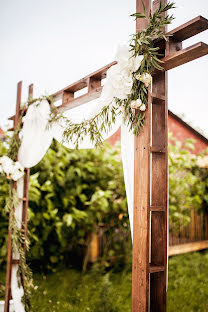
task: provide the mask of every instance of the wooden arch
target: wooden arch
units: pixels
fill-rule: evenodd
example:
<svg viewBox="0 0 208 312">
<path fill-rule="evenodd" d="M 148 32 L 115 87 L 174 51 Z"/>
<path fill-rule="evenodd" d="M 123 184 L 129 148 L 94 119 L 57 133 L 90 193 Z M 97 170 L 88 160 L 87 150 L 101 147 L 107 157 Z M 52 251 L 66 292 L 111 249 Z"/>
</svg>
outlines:
<svg viewBox="0 0 208 312">
<path fill-rule="evenodd" d="M 166 312 L 167 245 L 168 191 L 168 152 L 167 147 L 168 139 L 167 134 L 168 130 L 167 125 L 168 110 L 167 99 L 167 71 L 171 69 L 208 54 L 208 45 L 201 42 L 184 49 L 182 47 L 183 41 L 203 31 L 208 29 L 208 20 L 199 16 L 167 33 L 172 35 L 167 42 L 161 40 L 157 44 L 164 56 L 163 71 L 154 73 L 153 78 L 152 91 L 148 96 L 148 109 L 146 113 L 146 123 L 143 131 L 135 140 L 134 156 L 135 161 L 134 184 L 134 220 L 133 243 L 132 286 L 132 312 Z M 53 94 L 55 101 L 61 100 L 60 111 L 65 111 L 88 102 L 99 97 L 102 91 L 101 80 L 106 77 L 106 71 L 117 62 L 113 62 L 59 91 Z M 11 297 L 11 272 L 12 264 L 17 264 L 18 260 L 12 259 L 11 233 L 9 231 L 8 244 L 5 301 L 5 312 L 9 312 L 9 301 Z M 26 236 L 27 228 L 28 189 L 29 181 L 29 169 L 25 169 L 23 205 L 23 212 L 22 216 L 23 226 L 22 230 Z M 20 117 L 21 109 L 20 110 L 22 82 L 18 82 L 17 90 L 16 114 L 10 118 L 14 121 L 14 127 L 9 130 L 14 130 Z M 153 11 L 158 7 L 160 1 L 143 0 L 147 13 L 153 5 Z M 146 27 L 146 20 L 137 19 L 136 24 L 136 30 L 140 31 Z M 136 0 L 136 12 L 143 12 L 142 0 Z M 87 93 L 79 97 L 75 97 L 76 92 L 87 87 Z M 33 95 L 33 85 L 29 85 L 29 97 Z M 162 0 L 163 4 L 167 0 Z"/>
</svg>

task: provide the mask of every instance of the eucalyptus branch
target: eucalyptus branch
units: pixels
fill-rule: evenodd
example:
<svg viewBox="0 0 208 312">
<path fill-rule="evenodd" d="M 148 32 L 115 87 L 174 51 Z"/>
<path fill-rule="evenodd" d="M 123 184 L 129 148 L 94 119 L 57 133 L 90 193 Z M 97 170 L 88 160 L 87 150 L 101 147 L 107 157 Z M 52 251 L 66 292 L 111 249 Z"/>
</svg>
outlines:
<svg viewBox="0 0 208 312">
<path fill-rule="evenodd" d="M 24 234 L 18 226 L 17 221 L 15 215 L 15 210 L 19 203 L 19 197 L 17 192 L 14 188 L 12 183 L 10 183 L 9 196 L 5 206 L 4 211 L 10 214 L 10 218 L 9 231 L 11 232 L 12 248 L 13 251 L 18 251 L 20 257 L 19 260 L 19 265 L 17 273 L 18 281 L 23 280 L 24 294 L 22 300 L 25 306 L 26 312 L 31 311 L 31 306 L 30 299 L 31 291 L 30 291 L 32 284 L 32 273 L 27 264 L 25 256 L 24 246 L 25 244 L 27 251 L 29 248 L 29 240 L 25 238 Z"/>
<path fill-rule="evenodd" d="M 118 107 L 115 103 L 111 103 L 103 107 L 101 111 L 91 118 L 84 120 L 80 123 L 72 123 L 67 117 L 62 114 L 53 114 L 49 122 L 49 125 L 54 122 L 61 120 L 63 121 L 64 132 L 63 133 L 63 138 L 68 142 L 70 141 L 74 143 L 77 148 L 87 134 L 90 138 L 91 142 L 92 142 L 97 146 L 101 144 L 103 140 L 103 133 L 107 133 L 111 128 L 114 123 L 115 123 L 118 109 Z"/>
</svg>

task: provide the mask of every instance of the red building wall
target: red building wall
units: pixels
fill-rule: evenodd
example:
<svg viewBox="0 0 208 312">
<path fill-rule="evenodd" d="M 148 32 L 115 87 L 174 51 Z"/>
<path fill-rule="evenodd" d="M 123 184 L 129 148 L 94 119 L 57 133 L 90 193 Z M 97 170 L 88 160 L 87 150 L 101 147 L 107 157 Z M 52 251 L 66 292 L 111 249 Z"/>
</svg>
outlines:
<svg viewBox="0 0 208 312">
<path fill-rule="evenodd" d="M 208 147 L 208 140 L 190 126 L 187 124 L 180 118 L 171 112 L 169 110 L 168 121 L 168 126 L 169 130 L 177 140 L 178 140 L 183 144 L 184 144 L 186 140 L 191 138 L 195 140 L 195 150 L 191 152 L 193 152 L 197 154 L 201 152 Z M 117 132 L 108 139 L 108 142 L 113 145 L 118 141 L 120 140 L 121 133 L 120 128 Z"/>
</svg>

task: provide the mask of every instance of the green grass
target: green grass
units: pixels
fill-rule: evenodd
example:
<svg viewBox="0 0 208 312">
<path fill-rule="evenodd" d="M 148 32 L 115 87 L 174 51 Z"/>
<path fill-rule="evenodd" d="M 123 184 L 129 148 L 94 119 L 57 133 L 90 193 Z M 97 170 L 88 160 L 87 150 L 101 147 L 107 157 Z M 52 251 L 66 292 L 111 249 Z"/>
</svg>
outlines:
<svg viewBox="0 0 208 312">
<path fill-rule="evenodd" d="M 72 269 L 65 269 L 56 273 L 52 273 L 46 276 L 38 274 L 34 274 L 34 283 L 37 287 L 33 294 L 32 300 L 34 312 L 71 312 L 131 312 L 131 272 L 127 271 L 120 273 L 115 273 L 111 272 L 104 275 L 98 271 L 91 271 L 84 275 Z M 192 253 L 169 258 L 169 282 L 167 306 L 168 306 L 168 312 L 196 312 L 194 311 L 204 312 L 208 311 L 208 251 L 204 252 Z M 2 281 L 2 276 L 0 273 L 0 280 Z"/>
</svg>

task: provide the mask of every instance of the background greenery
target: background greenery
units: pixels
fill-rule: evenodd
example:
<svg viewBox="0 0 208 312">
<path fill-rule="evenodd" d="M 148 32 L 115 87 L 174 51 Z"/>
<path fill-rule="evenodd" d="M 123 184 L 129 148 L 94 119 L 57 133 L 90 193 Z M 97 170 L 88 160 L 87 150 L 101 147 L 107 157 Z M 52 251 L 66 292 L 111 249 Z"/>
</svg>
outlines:
<svg viewBox="0 0 208 312">
<path fill-rule="evenodd" d="M 85 268 L 89 254 L 89 246 L 93 232 L 97 232 L 100 225 L 104 225 L 106 240 L 104 256 L 99 264 L 105 267 L 112 265 L 112 260 L 117 256 L 116 266 L 123 266 L 131 255 L 131 243 L 121 160 L 119 146 L 111 147 L 107 144 L 96 150 L 69 150 L 54 141 L 44 158 L 37 166 L 31 169 L 29 200 L 29 225 L 31 248 L 28 254 L 28 259 L 33 269 L 54 270 L 58 264 L 72 265 L 76 268 Z M 170 224 L 174 224 L 175 230 L 180 223 L 188 224 L 190 210 L 192 206 L 200 212 L 208 207 L 208 198 L 207 194 L 208 186 L 208 177 L 207 170 L 197 167 L 197 159 L 188 151 L 194 148 L 190 139 L 186 144 L 186 149 L 182 148 L 180 143 L 171 138 L 172 143 L 169 147 L 169 180 Z M 0 263 L 5 264 L 7 250 L 6 246 L 7 236 L 8 216 L 3 215 L 2 211 L 7 197 L 8 186 L 0 177 Z M 6 145 L 0 142 L 0 155 L 5 154 L 7 150 Z"/>
<path fill-rule="evenodd" d="M 70 268 L 59 270 L 55 273 L 51 273 L 47 275 L 34 273 L 34 281 L 35 287 L 32 297 L 33 312 L 67 312 L 131 312 L 131 267 L 130 262 L 122 271 L 118 272 L 111 271 L 106 274 L 100 270 L 91 270 L 84 274 L 82 274 L 78 271 Z M 168 285 L 167 308 L 167 312 L 204 312 L 208 311 L 208 251 L 204 252 L 192 253 L 169 258 L 169 278 Z M 6 273 L 0 272 L 0 280 L 4 279 Z"/>
</svg>

